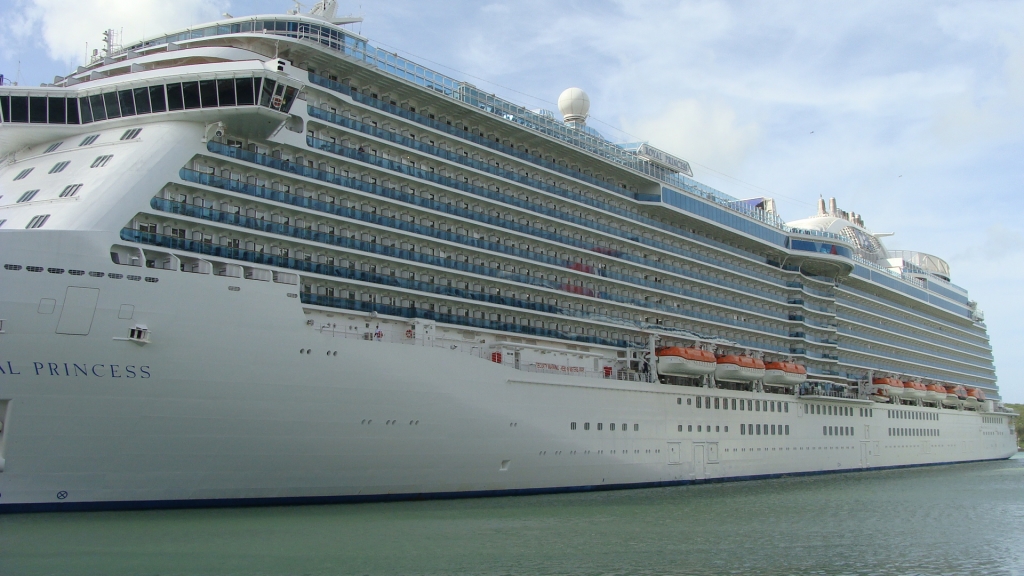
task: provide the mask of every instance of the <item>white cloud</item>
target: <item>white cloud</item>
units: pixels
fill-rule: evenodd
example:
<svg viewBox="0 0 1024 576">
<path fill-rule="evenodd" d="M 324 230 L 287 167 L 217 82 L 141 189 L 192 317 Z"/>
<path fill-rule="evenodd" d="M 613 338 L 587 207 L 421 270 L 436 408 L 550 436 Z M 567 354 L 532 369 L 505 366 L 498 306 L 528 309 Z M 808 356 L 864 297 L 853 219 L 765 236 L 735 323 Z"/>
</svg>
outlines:
<svg viewBox="0 0 1024 576">
<path fill-rule="evenodd" d="M 67 63 L 79 63 L 85 58 L 87 42 L 90 49 L 102 47 L 102 32 L 110 28 L 122 34 L 125 43 L 147 36 L 153 36 L 215 19 L 227 9 L 228 2 L 220 0 L 78 0 L 71 2 L 57 0 L 31 0 L 23 6 L 33 31 L 38 31 L 50 58 Z"/>
<path fill-rule="evenodd" d="M 691 98 L 672 102 L 660 113 L 655 116 L 636 121 L 625 119 L 624 124 L 626 131 L 639 136 L 674 154 L 693 161 L 725 170 L 731 170 L 742 165 L 748 153 L 758 142 L 760 130 L 755 123 L 740 123 L 734 110 L 723 102 L 705 102 Z"/>
</svg>

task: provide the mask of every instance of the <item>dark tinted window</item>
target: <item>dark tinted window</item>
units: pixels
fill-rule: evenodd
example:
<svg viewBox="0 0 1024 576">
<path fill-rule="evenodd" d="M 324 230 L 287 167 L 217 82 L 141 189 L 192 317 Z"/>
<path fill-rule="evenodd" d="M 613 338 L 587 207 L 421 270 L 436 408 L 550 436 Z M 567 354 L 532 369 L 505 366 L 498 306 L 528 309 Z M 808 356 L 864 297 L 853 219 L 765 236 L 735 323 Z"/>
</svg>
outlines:
<svg viewBox="0 0 1024 576">
<path fill-rule="evenodd" d="M 52 97 L 48 97 L 48 123 L 63 124 L 66 122 L 66 106 L 64 98 Z"/>
<path fill-rule="evenodd" d="M 199 82 L 186 82 L 182 84 L 182 91 L 184 102 L 184 107 L 188 109 L 200 108 L 201 104 L 199 92 Z"/>
<path fill-rule="evenodd" d="M 263 84 L 259 104 L 262 106 L 269 107 L 276 83 L 274 80 L 266 80 Z"/>
<path fill-rule="evenodd" d="M 47 120 L 47 97 L 30 97 L 30 119 L 32 123 L 45 123 Z"/>
<path fill-rule="evenodd" d="M 149 114 L 152 110 L 150 103 L 149 88 L 138 88 L 134 90 L 134 99 L 136 110 L 138 114 Z"/>
<path fill-rule="evenodd" d="M 83 124 L 91 123 L 93 120 L 90 103 L 89 97 L 80 97 L 79 100 L 79 104 L 81 119 Z"/>
<path fill-rule="evenodd" d="M 118 98 L 120 105 L 122 116 L 132 116 L 136 114 L 136 108 L 132 90 L 124 90 L 118 92 Z"/>
<path fill-rule="evenodd" d="M 156 86 L 149 87 L 149 92 L 152 112 L 163 112 L 167 109 L 165 93 L 163 84 Z"/>
<path fill-rule="evenodd" d="M 168 110 L 174 111 L 184 109 L 184 102 L 181 84 L 167 84 L 166 88 L 167 92 Z M 156 109 L 155 102 L 154 104 L 154 110 Z"/>
<path fill-rule="evenodd" d="M 103 99 L 106 109 L 107 118 L 111 119 L 120 117 L 121 113 L 116 92 L 112 92 L 103 94 Z"/>
<path fill-rule="evenodd" d="M 102 95 L 94 95 L 89 97 L 91 105 L 92 114 L 94 121 L 100 121 L 105 120 L 107 116 L 104 108 L 104 104 Z"/>
<path fill-rule="evenodd" d="M 281 112 L 289 112 L 291 106 L 294 100 L 297 90 L 290 86 L 286 88 L 284 95 L 284 101 L 281 107 Z"/>
<path fill-rule="evenodd" d="M 234 81 L 229 79 L 230 80 L 217 80 L 217 89 L 219 102 L 220 106 L 236 106 L 235 89 L 235 85 Z"/>
<path fill-rule="evenodd" d="M 216 81 L 212 80 L 200 81 L 199 86 L 202 107 L 217 107 L 218 103 Z"/>
<path fill-rule="evenodd" d="M 28 106 L 28 97 L 22 96 L 13 96 L 10 98 L 11 106 L 11 122 L 27 123 L 29 119 Z"/>
<path fill-rule="evenodd" d="M 255 102 L 253 94 L 253 78 L 239 78 L 235 80 L 235 85 L 237 96 L 237 105 L 253 105 Z"/>
<path fill-rule="evenodd" d="M 3 122 L 10 122 L 10 96 L 0 96 L 0 116 Z"/>
<path fill-rule="evenodd" d="M 79 124 L 78 104 L 78 100 L 74 98 L 68 98 L 66 101 L 66 119 L 68 124 Z"/>
</svg>

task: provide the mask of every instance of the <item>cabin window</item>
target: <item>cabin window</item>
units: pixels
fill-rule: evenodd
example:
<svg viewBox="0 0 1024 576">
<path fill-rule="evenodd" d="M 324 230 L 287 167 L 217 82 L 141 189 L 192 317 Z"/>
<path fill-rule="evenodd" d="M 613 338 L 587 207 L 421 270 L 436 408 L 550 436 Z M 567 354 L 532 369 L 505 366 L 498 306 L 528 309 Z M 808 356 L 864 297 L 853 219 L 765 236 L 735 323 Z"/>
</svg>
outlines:
<svg viewBox="0 0 1024 576">
<path fill-rule="evenodd" d="M 617 428 L 614 427 L 616 426 L 615 423 L 610 423 L 609 426 L 609 431 L 613 431 Z M 599 430 L 600 428 L 600 423 L 599 425 Z"/>
<path fill-rule="evenodd" d="M 790 434 L 789 429 L 789 425 L 785 425 L 785 435 L 789 435 Z"/>
<path fill-rule="evenodd" d="M 702 397 L 698 397 L 700 396 L 696 397 L 696 408 L 701 408 L 702 406 Z"/>
<path fill-rule="evenodd" d="M 716 397 L 714 400 L 715 409 L 720 409 L 720 399 Z"/>
<path fill-rule="evenodd" d="M 691 405 L 692 403 L 692 398 L 687 398 L 687 405 Z"/>
<path fill-rule="evenodd" d="M 680 425 L 678 425 L 678 432 L 682 432 L 683 431 L 683 427 L 680 423 Z"/>
<path fill-rule="evenodd" d="M 591 423 L 588 422 L 584 423 L 584 430 L 590 430 L 590 424 Z"/>
<path fill-rule="evenodd" d="M 571 422 L 570 425 L 570 430 L 576 430 L 577 426 L 577 423 L 575 422 Z"/>
<path fill-rule="evenodd" d="M 634 424 L 634 431 L 639 431 L 639 424 L 637 423 L 638 424 Z"/>
<path fill-rule="evenodd" d="M 731 403 L 732 410 L 736 410 L 737 402 L 737 400 L 732 398 Z"/>
<path fill-rule="evenodd" d="M 688 425 L 688 432 L 692 432 L 693 431 L 693 427 L 692 425 Z"/>
</svg>

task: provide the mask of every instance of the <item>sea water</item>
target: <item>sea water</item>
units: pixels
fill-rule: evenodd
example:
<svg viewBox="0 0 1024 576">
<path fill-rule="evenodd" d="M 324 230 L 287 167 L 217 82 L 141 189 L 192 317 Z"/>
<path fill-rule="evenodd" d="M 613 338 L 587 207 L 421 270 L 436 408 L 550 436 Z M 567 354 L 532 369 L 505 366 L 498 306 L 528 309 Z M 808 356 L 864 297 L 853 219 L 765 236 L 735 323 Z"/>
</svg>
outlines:
<svg viewBox="0 0 1024 576">
<path fill-rule="evenodd" d="M 1024 458 L 1009 461 L 651 489 L 538 496 L 371 504 L 122 512 L 43 513 L 0 516 L 0 575 L 60 574 L 310 574 L 906 574 L 1024 574 Z"/>
</svg>

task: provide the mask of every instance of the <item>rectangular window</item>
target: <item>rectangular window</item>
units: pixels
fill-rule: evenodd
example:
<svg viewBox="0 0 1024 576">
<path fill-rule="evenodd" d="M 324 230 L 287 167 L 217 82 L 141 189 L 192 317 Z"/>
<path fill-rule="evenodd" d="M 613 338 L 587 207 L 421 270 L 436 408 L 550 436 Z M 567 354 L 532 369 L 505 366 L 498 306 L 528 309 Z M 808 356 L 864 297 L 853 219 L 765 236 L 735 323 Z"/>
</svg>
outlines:
<svg viewBox="0 0 1024 576">
<path fill-rule="evenodd" d="M 732 410 L 736 410 L 737 399 L 732 399 L 731 402 L 731 406 Z"/>
<path fill-rule="evenodd" d="M 27 96 L 10 96 L 11 110 L 11 122 L 16 123 L 29 123 L 29 100 Z"/>
<path fill-rule="evenodd" d="M 6 123 L 11 122 L 10 113 L 10 96 L 2 95 L 0 98 L 0 119 Z"/>
<path fill-rule="evenodd" d="M 677 430 L 678 432 L 682 432 L 683 431 L 683 427 L 681 424 L 677 426 Z"/>
<path fill-rule="evenodd" d="M 741 435 L 746 435 L 746 426 L 745 424 L 741 424 L 741 426 L 740 431 Z"/>
<path fill-rule="evenodd" d="M 789 425 L 785 425 L 785 435 L 789 435 L 790 434 L 789 427 L 790 429 Z"/>
<path fill-rule="evenodd" d="M 39 191 L 39 189 L 35 189 L 24 192 L 15 203 L 22 203 L 31 201 L 35 197 Z"/>
<path fill-rule="evenodd" d="M 745 403 L 742 399 L 740 400 L 739 401 L 739 409 L 740 411 L 744 411 L 745 409 Z"/>
<path fill-rule="evenodd" d="M 80 142 L 79 147 L 86 146 L 93 144 L 97 140 L 99 136 L 98 134 L 94 135 L 90 135 L 85 138 Z"/>
<path fill-rule="evenodd" d="M 88 98 L 90 100 L 92 116 L 95 121 L 101 121 L 107 119 L 107 115 L 104 106 L 103 95 L 93 95 Z"/>
<path fill-rule="evenodd" d="M 69 164 L 69 161 L 62 161 L 57 163 L 49 170 L 48 174 L 53 174 L 62 172 Z"/>
<path fill-rule="evenodd" d="M 584 425 L 584 430 L 589 430 L 590 428 L 590 424 L 589 422 L 585 422 Z"/>
<path fill-rule="evenodd" d="M 711 409 L 712 404 L 711 403 L 711 398 L 709 397 L 705 397 L 705 408 L 707 409 Z"/>
<path fill-rule="evenodd" d="M 107 118 L 110 119 L 118 118 L 122 116 L 118 100 L 118 96 L 116 92 L 111 92 L 103 94 L 103 101 L 105 105 Z"/>
<path fill-rule="evenodd" d="M 236 106 L 235 87 L 235 82 L 230 79 L 225 80 L 217 80 L 217 91 L 219 103 L 220 106 Z"/>
<path fill-rule="evenodd" d="M 570 430 L 576 430 L 576 422 L 571 422 L 570 425 Z"/>
<path fill-rule="evenodd" d="M 75 98 L 66 98 L 67 108 L 67 124 L 80 124 L 79 109 L 79 101 Z"/>
<path fill-rule="evenodd" d="M 775 435 L 776 433 L 776 425 L 771 425 L 770 429 L 771 433 L 771 435 Z"/>
<path fill-rule="evenodd" d="M 21 180 L 27 177 L 34 169 L 35 168 L 28 168 L 19 172 L 17 176 L 12 180 L 15 181 Z"/>
<path fill-rule="evenodd" d="M 48 123 L 55 124 L 65 124 L 67 120 L 66 115 L 67 106 L 66 105 L 65 98 L 49 97 L 48 100 Z"/>
<path fill-rule="evenodd" d="M 752 411 L 752 400 L 747 400 L 747 409 L 748 411 Z"/>
<path fill-rule="evenodd" d="M 272 95 L 277 82 L 268 79 L 263 82 L 263 86 L 260 95 L 259 105 L 266 107 L 270 107 Z"/>
<path fill-rule="evenodd" d="M 633 425 L 634 427 L 633 426 L 634 431 L 639 431 L 639 424 L 637 423 Z"/>
<path fill-rule="evenodd" d="M 199 89 L 201 104 L 202 108 L 218 107 L 217 84 L 215 80 L 204 80 L 199 82 Z"/>
<path fill-rule="evenodd" d="M 610 431 L 614 431 L 616 428 L 616 427 L 615 423 L 610 423 L 609 425 L 609 429 Z"/>
<path fill-rule="evenodd" d="M 760 411 L 761 406 L 760 401 L 754 402 L 756 411 Z"/>
<path fill-rule="evenodd" d="M 199 86 L 199 82 L 184 82 L 182 85 L 182 93 L 185 109 L 193 109 L 200 108 L 201 104 Z"/>
<path fill-rule="evenodd" d="M 242 106 L 255 104 L 254 89 L 254 78 L 237 78 L 235 81 L 235 90 L 237 97 L 237 105 Z"/>
<path fill-rule="evenodd" d="M 31 123 L 47 123 L 47 97 L 30 97 L 30 119 Z"/>
<path fill-rule="evenodd" d="M 823 426 L 823 435 L 827 436 L 828 434 L 828 428 L 827 426 Z"/>
<path fill-rule="evenodd" d="M 603 423 L 597 423 L 597 430 L 599 431 L 603 429 Z"/>
<path fill-rule="evenodd" d="M 51 215 L 38 215 L 33 217 L 25 227 L 27 229 L 34 229 L 42 227 L 46 222 Z"/>
<path fill-rule="evenodd" d="M 65 187 L 63 191 L 58 195 L 62 198 L 73 197 L 79 192 L 83 185 L 81 184 L 73 184 Z"/>
<path fill-rule="evenodd" d="M 136 106 L 133 91 L 129 89 L 130 90 L 123 90 L 118 92 L 118 99 L 122 116 L 132 116 L 136 115 Z"/>
<path fill-rule="evenodd" d="M 141 88 L 137 88 L 133 90 L 133 97 L 136 113 L 140 115 L 144 114 L 148 114 L 152 112 L 149 93 L 149 89 L 145 87 Z"/>
<path fill-rule="evenodd" d="M 64 142 L 59 142 L 52 144 L 46 148 L 44 153 L 50 153 L 58 149 L 63 143 Z"/>
<path fill-rule="evenodd" d="M 788 402 L 784 402 L 786 403 L 782 403 L 782 404 L 784 408 L 784 412 L 787 413 L 789 412 L 788 407 L 789 406 Z"/>
<path fill-rule="evenodd" d="M 761 426 L 762 425 L 758 424 L 756 426 L 756 435 L 761 435 Z"/>
<path fill-rule="evenodd" d="M 89 97 L 79 97 L 79 103 L 80 113 L 82 124 L 86 124 L 91 123 L 93 119 Z"/>
<path fill-rule="evenodd" d="M 149 87 L 149 94 L 152 111 L 154 113 L 163 112 L 167 110 L 167 97 L 165 93 L 165 89 L 163 85 Z"/>
<path fill-rule="evenodd" d="M 172 111 L 183 110 L 184 108 L 184 100 L 181 83 L 166 84 L 168 106 L 168 110 Z"/>
<path fill-rule="evenodd" d="M 720 399 L 716 397 L 714 400 L 715 409 L 720 409 Z"/>
<path fill-rule="evenodd" d="M 90 167 L 95 168 L 104 167 L 109 161 L 112 157 L 112 155 L 103 155 L 96 158 L 93 162 Z"/>
<path fill-rule="evenodd" d="M 702 397 L 698 396 L 696 398 L 696 408 L 701 408 L 702 406 Z"/>
<path fill-rule="evenodd" d="M 772 400 L 769 404 L 771 413 L 772 412 L 775 412 L 775 402 L 773 401 Z"/>
</svg>

